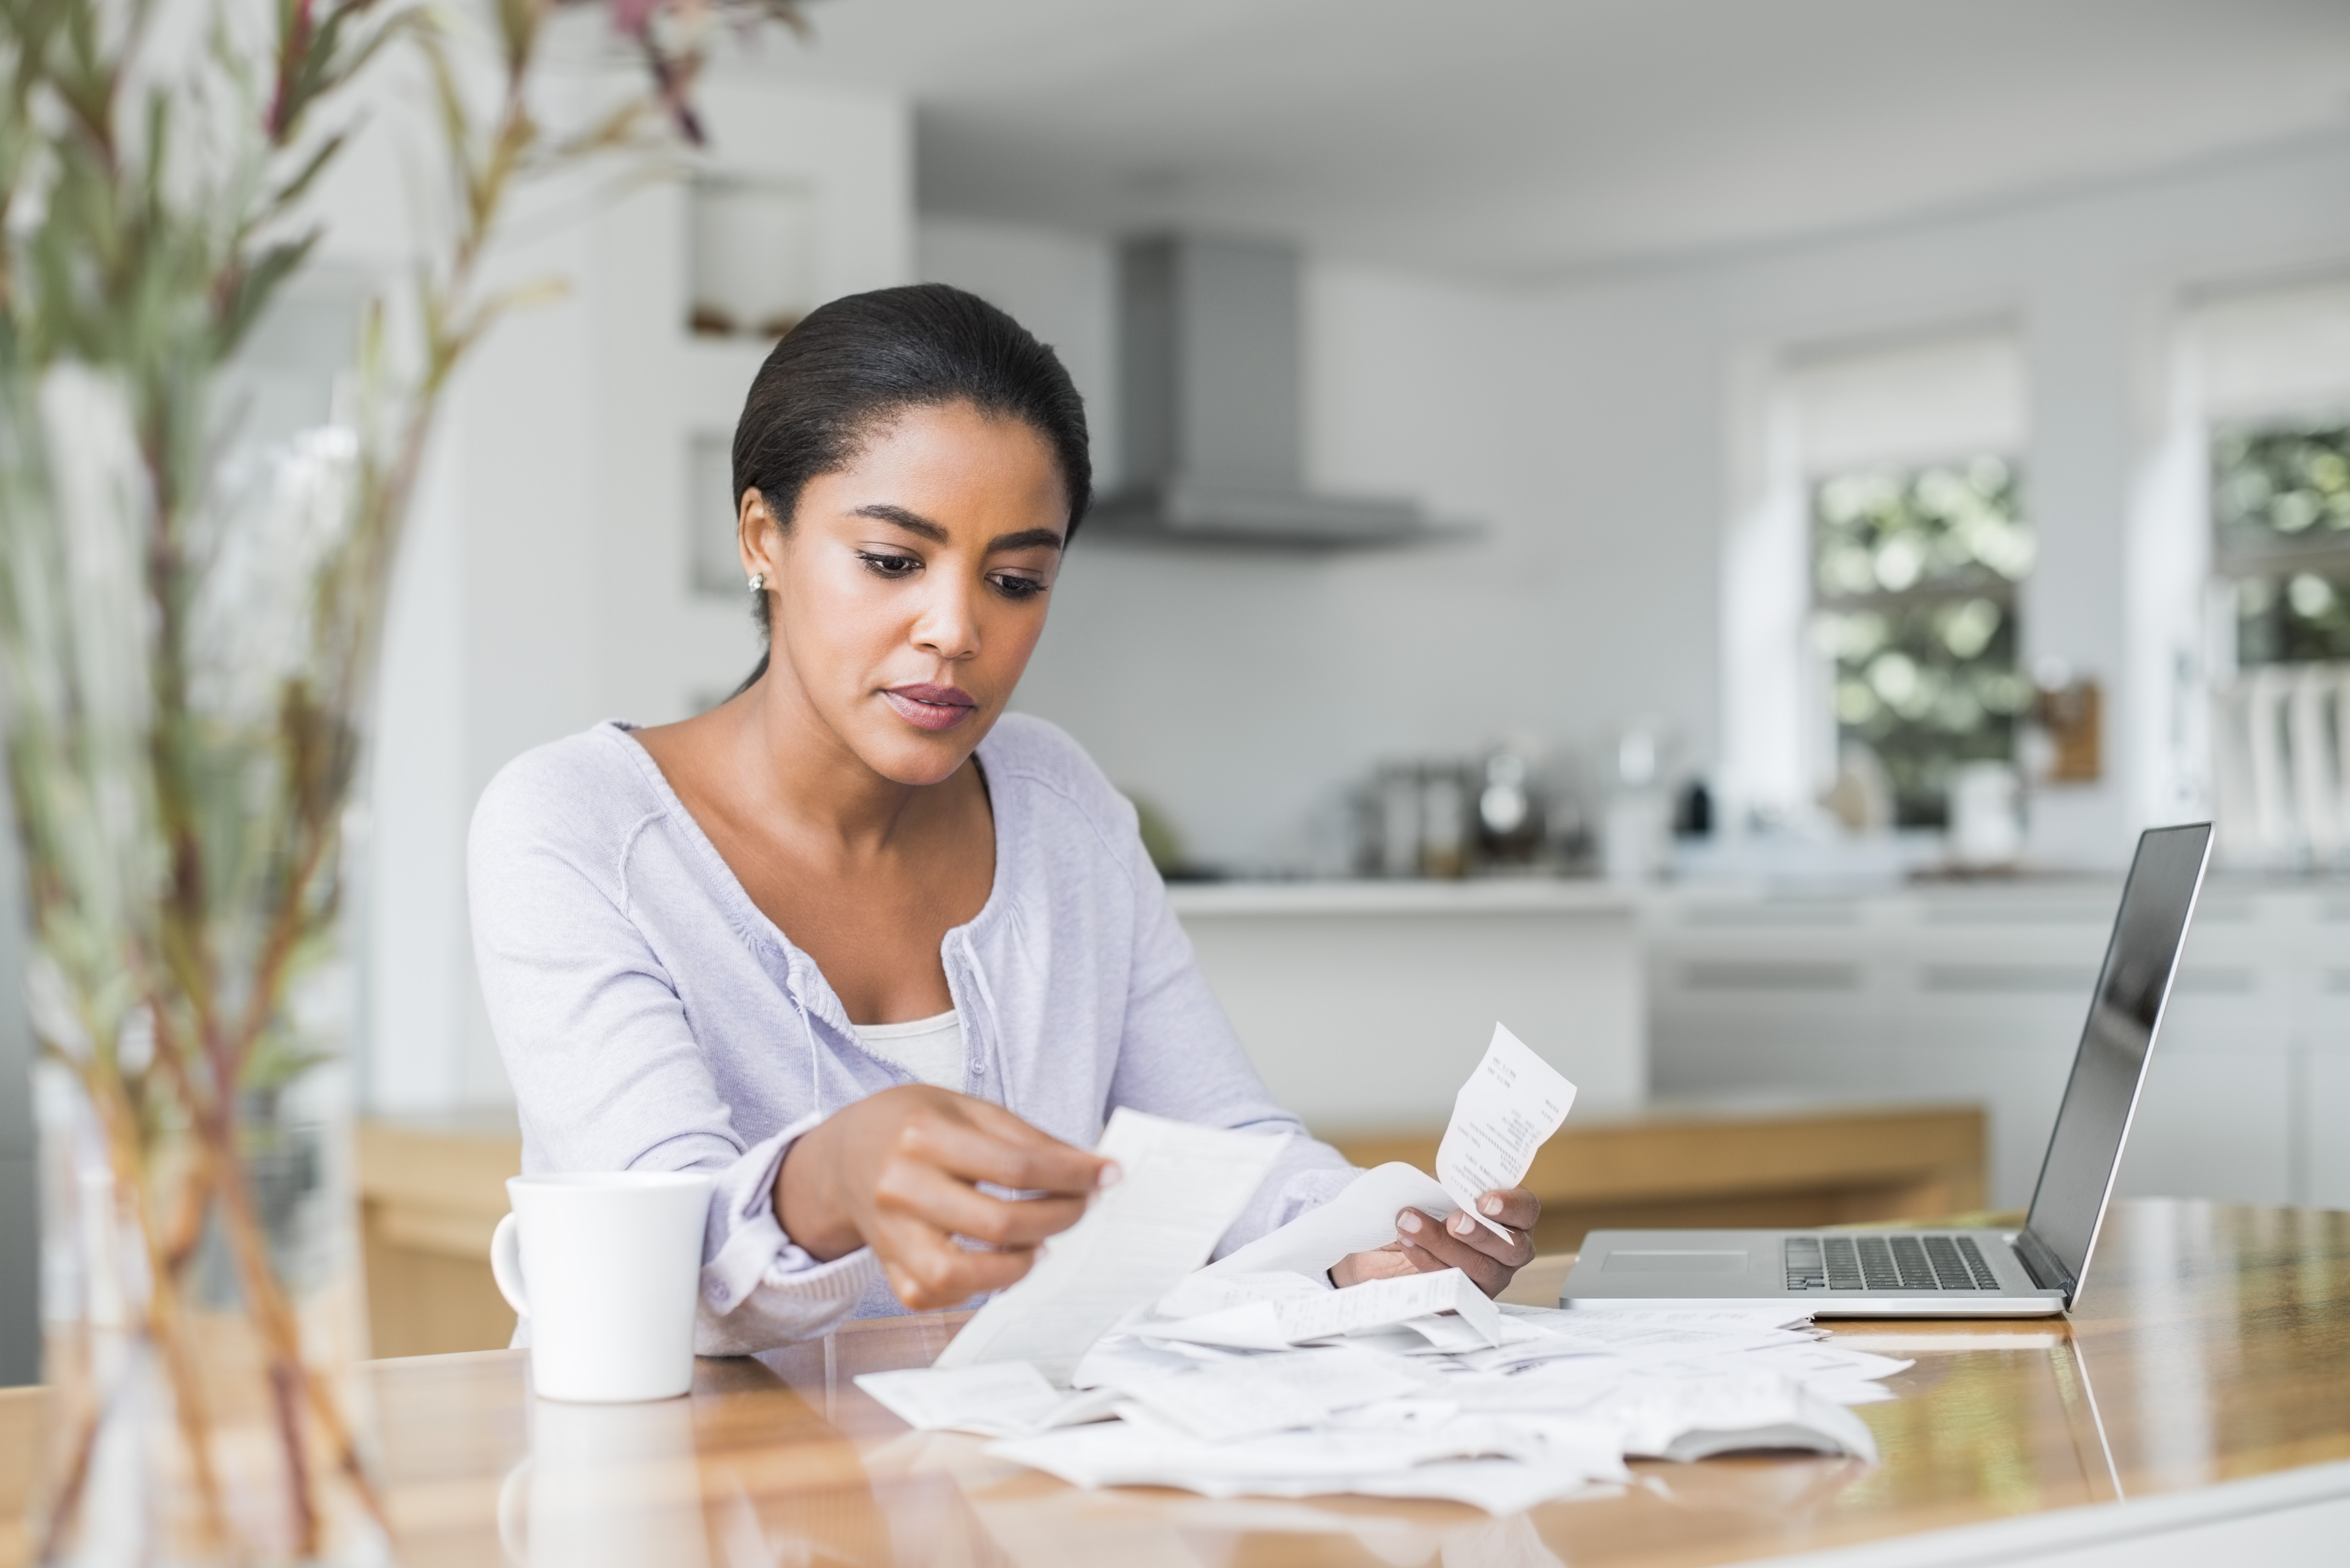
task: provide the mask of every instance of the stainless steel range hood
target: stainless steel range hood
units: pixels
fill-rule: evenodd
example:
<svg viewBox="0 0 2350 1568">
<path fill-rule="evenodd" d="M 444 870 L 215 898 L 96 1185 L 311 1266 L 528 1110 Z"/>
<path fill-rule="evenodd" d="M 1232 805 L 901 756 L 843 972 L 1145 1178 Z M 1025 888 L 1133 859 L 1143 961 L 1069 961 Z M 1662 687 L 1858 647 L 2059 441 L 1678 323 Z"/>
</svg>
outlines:
<svg viewBox="0 0 2350 1568">
<path fill-rule="evenodd" d="M 1095 504 L 1086 529 L 1117 538 L 1201 544 L 1336 548 L 1402 545 L 1436 535 L 1416 501 L 1336 496 L 1311 493 L 1305 486 L 1298 261 L 1295 251 L 1276 245 L 1177 235 L 1129 240 L 1118 258 L 1124 483 Z"/>
</svg>

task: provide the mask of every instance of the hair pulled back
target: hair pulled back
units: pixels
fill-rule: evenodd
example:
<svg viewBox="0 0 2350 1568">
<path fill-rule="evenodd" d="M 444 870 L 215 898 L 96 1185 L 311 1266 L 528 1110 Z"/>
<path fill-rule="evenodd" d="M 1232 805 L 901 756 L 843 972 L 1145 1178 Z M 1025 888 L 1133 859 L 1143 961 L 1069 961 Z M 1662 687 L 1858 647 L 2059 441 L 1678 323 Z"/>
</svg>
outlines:
<svg viewBox="0 0 2350 1568">
<path fill-rule="evenodd" d="M 787 530 L 808 481 L 849 466 L 866 441 L 893 417 L 914 409 L 967 401 L 989 417 L 1018 420 L 1035 431 L 1052 451 L 1070 503 L 1066 536 L 1073 538 L 1091 503 L 1091 471 L 1083 401 L 1056 355 L 1003 311 L 965 290 L 936 283 L 877 290 L 831 300 L 809 314 L 778 342 L 753 379 L 732 446 L 733 495 L 758 489 L 779 524 Z M 769 596 L 760 592 L 753 608 L 764 637 L 771 632 Z M 769 658 L 764 651 L 743 689 L 764 674 Z"/>
</svg>

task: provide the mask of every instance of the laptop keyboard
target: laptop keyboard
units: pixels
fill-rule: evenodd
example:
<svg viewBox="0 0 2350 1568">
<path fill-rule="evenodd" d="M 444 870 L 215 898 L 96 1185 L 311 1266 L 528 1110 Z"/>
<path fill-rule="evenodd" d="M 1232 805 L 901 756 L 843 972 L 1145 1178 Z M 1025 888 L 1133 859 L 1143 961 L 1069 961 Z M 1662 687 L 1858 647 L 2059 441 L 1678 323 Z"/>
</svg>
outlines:
<svg viewBox="0 0 2350 1568">
<path fill-rule="evenodd" d="M 1788 1291 L 1990 1291 L 1999 1289 L 1997 1280 L 1971 1237 L 1930 1234 L 1892 1233 L 1787 1238 L 1783 1244 L 1786 1283 Z"/>
</svg>

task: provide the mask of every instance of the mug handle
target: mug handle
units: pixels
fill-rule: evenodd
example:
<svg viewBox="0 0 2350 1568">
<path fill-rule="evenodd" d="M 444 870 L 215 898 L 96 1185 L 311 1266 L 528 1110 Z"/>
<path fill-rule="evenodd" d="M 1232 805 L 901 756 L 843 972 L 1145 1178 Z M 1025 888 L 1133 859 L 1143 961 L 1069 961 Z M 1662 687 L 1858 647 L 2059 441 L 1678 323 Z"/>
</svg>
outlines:
<svg viewBox="0 0 2350 1568">
<path fill-rule="evenodd" d="M 496 1501 L 496 1523 L 502 1552 L 513 1568 L 524 1568 L 528 1561 L 528 1534 L 525 1518 L 526 1485 L 533 1468 L 531 1459 L 525 1456 L 509 1470 L 502 1481 Z"/>
<path fill-rule="evenodd" d="M 520 1318 L 527 1319 L 530 1314 L 524 1282 L 519 1250 L 518 1217 L 511 1211 L 498 1221 L 490 1244 L 490 1262 L 494 1282 L 501 1294 Z"/>
</svg>

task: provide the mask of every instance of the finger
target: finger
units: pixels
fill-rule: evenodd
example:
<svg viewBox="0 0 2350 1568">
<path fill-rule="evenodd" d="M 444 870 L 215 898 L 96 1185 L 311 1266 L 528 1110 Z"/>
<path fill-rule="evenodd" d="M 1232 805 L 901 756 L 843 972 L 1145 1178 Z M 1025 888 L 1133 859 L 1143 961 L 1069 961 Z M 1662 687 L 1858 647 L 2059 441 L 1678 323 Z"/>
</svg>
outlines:
<svg viewBox="0 0 2350 1568">
<path fill-rule="evenodd" d="M 983 1157 L 1001 1162 L 990 1171 L 973 1173 L 973 1179 L 989 1180 L 1008 1188 L 1087 1196 L 1116 1181 L 1115 1164 L 1102 1156 L 1074 1147 L 1045 1133 L 1010 1112 L 989 1102 L 957 1096 L 952 1111 L 974 1134 L 993 1141 Z"/>
<path fill-rule="evenodd" d="M 1420 1210 L 1407 1209 L 1398 1216 L 1398 1240 L 1395 1243 L 1419 1272 L 1432 1272 L 1456 1266 L 1448 1256 L 1440 1256 L 1432 1249 L 1445 1242 L 1441 1223 Z"/>
<path fill-rule="evenodd" d="M 1408 1241 L 1403 1250 L 1420 1272 L 1457 1268 L 1488 1296 L 1493 1296 L 1509 1283 L 1514 1272 L 1487 1257 L 1465 1249 L 1449 1250 L 1450 1242 L 1440 1231 L 1434 1233 L 1428 1247 Z"/>
<path fill-rule="evenodd" d="M 1004 1289 L 1016 1282 L 1032 1268 L 1036 1254 L 1032 1251 L 966 1252 L 949 1248 L 951 1257 L 927 1267 L 916 1267 L 905 1259 L 883 1264 L 893 1294 L 912 1312 L 950 1311 L 980 1293 Z"/>
<path fill-rule="evenodd" d="M 1540 1213 L 1540 1201 L 1533 1193 L 1522 1188 L 1491 1190 L 1481 1196 L 1476 1206 L 1478 1212 L 1484 1217 L 1514 1231 L 1529 1232 L 1534 1229 Z"/>
<path fill-rule="evenodd" d="M 1495 1295 L 1509 1283 L 1513 1272 L 1478 1253 L 1443 1254 L 1439 1250 L 1446 1244 L 1440 1230 L 1430 1238 L 1431 1246 L 1425 1247 L 1414 1242 L 1404 1242 L 1401 1251 L 1415 1271 L 1422 1272 L 1459 1270 L 1487 1296 Z"/>
<path fill-rule="evenodd" d="M 1450 1231 L 1448 1227 L 1416 1210 L 1407 1210 L 1399 1219 L 1399 1238 L 1408 1256 L 1417 1251 L 1433 1263 L 1414 1262 L 1420 1268 L 1458 1268 L 1489 1295 L 1508 1283 L 1515 1270 Z"/>
<path fill-rule="evenodd" d="M 911 1310 L 936 1311 L 955 1307 L 976 1293 L 1006 1288 L 1025 1275 L 1038 1255 L 1035 1250 L 974 1251 L 960 1246 L 941 1231 L 910 1220 L 896 1220 L 879 1227 L 872 1244 L 894 1294 Z"/>
<path fill-rule="evenodd" d="M 1532 1261 L 1533 1250 L 1530 1237 L 1521 1231 L 1511 1230 L 1504 1235 L 1499 1235 L 1465 1210 L 1452 1215 L 1444 1227 L 1450 1234 L 1513 1270 Z"/>
<path fill-rule="evenodd" d="M 1082 1197 L 1099 1189 L 1107 1159 L 1054 1139 L 998 1108 L 973 1101 L 952 1111 L 933 1107 L 905 1121 L 899 1133 L 899 1149 L 917 1159 L 938 1167 L 967 1181 L 988 1181 L 1007 1188 Z"/>
<path fill-rule="evenodd" d="M 1084 1198 L 1050 1196 L 1009 1200 L 983 1193 L 935 1167 L 910 1159 L 893 1159 L 885 1166 L 875 1188 L 876 1210 L 921 1222 L 940 1232 L 957 1234 L 997 1247 L 1029 1247 L 1074 1225 L 1087 1209 Z"/>
<path fill-rule="evenodd" d="M 1405 1276 L 1416 1272 L 1413 1263 L 1405 1257 L 1399 1243 L 1390 1243 L 1379 1249 L 1352 1253 L 1343 1258 L 1326 1272 L 1332 1283 L 1341 1288 L 1381 1279 Z"/>
</svg>

